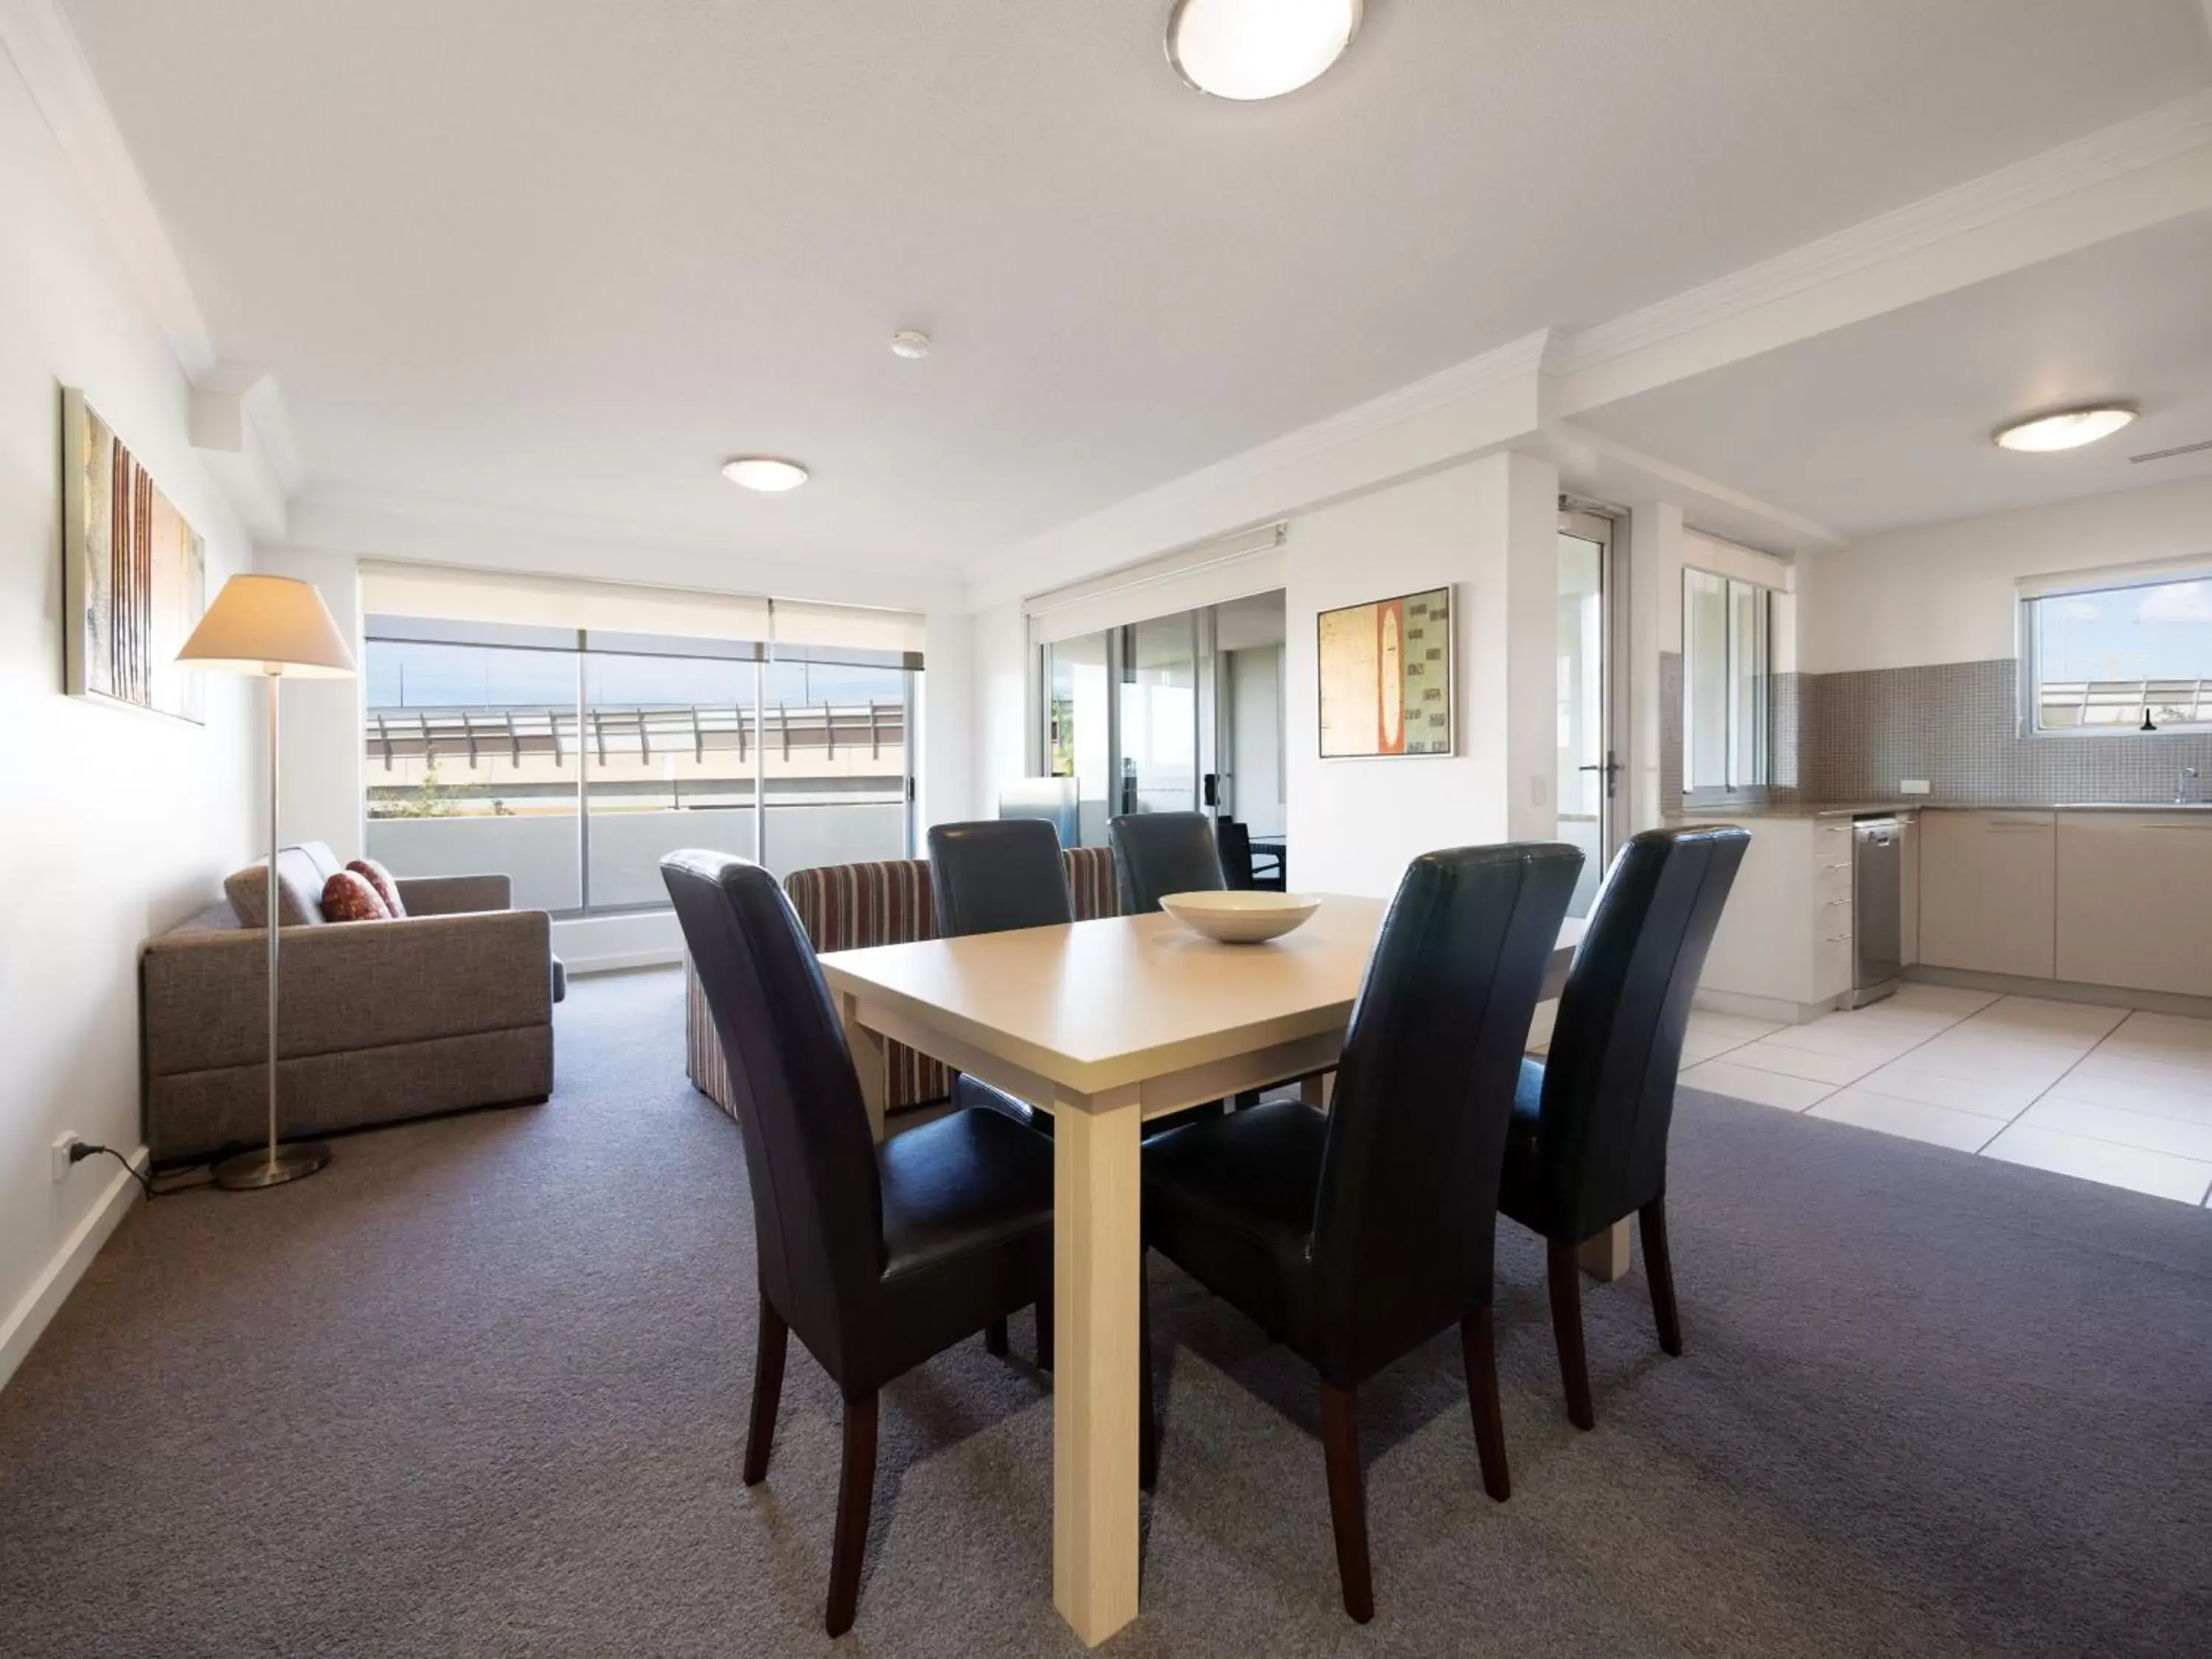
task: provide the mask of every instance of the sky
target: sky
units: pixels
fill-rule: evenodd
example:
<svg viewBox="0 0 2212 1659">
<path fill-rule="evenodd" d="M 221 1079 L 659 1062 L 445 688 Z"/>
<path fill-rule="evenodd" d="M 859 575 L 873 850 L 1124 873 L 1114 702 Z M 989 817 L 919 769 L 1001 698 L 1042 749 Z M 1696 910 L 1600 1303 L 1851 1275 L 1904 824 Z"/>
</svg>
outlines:
<svg viewBox="0 0 2212 1659">
<path fill-rule="evenodd" d="M 567 653 L 372 641 L 366 647 L 368 705 L 374 709 L 507 705 L 574 707 L 577 657 Z M 755 665 L 711 659 L 594 655 L 588 659 L 589 692 L 594 702 L 612 705 L 750 703 L 753 697 Z M 767 701 L 853 703 L 897 700 L 902 696 L 902 671 L 780 662 L 768 665 Z"/>
<path fill-rule="evenodd" d="M 2212 579 L 2046 599 L 2039 604 L 2040 677 L 2045 681 L 2212 678 Z"/>
</svg>

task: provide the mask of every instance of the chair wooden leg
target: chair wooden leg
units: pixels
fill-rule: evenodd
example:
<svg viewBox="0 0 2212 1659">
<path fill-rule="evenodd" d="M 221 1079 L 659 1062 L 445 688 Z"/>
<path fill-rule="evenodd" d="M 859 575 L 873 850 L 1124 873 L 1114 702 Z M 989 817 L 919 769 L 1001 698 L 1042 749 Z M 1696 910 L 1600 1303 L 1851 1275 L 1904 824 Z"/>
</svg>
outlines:
<svg viewBox="0 0 2212 1659">
<path fill-rule="evenodd" d="M 1492 1310 L 1487 1304 L 1462 1320 L 1462 1352 L 1474 1433 L 1486 1492 L 1496 1501 L 1503 1503 L 1510 1497 L 1510 1481 L 1503 1429 L 1501 1405 L 1495 1365 Z"/>
<path fill-rule="evenodd" d="M 1373 1600 L 1355 1392 L 1323 1382 L 1322 1386 L 1322 1435 L 1333 1525 L 1345 1608 L 1355 1621 L 1364 1624 L 1373 1618 Z"/>
<path fill-rule="evenodd" d="M 1580 1268 L 1576 1246 L 1552 1241 L 1547 1242 L 1547 1276 L 1555 1339 L 1571 1422 L 1578 1429 L 1588 1430 L 1594 1426 L 1594 1414 L 1584 1347 L 1580 1303 Z"/>
<path fill-rule="evenodd" d="M 825 1627 L 832 1638 L 844 1634 L 854 1624 L 868 1528 L 878 1449 L 878 1396 L 872 1392 L 860 1401 L 846 1402 L 843 1420 L 843 1447 Z"/>
<path fill-rule="evenodd" d="M 1650 1201 L 1639 1210 L 1639 1224 L 1646 1268 L 1660 1343 L 1664 1352 L 1678 1358 L 1683 1350 L 1664 1215 L 1663 1195 Z"/>
<path fill-rule="evenodd" d="M 991 1320 L 985 1328 L 985 1340 L 987 1351 L 994 1357 L 1005 1358 L 1009 1351 L 1008 1323 L 1005 1317 Z"/>
<path fill-rule="evenodd" d="M 1158 1479 L 1158 1434 L 1152 1380 L 1152 1350 L 1149 1310 L 1149 1294 L 1145 1284 L 1140 1259 L 1139 1318 L 1139 1486 L 1146 1491 L 1155 1491 Z"/>
<path fill-rule="evenodd" d="M 1036 1362 L 1039 1370 L 1049 1371 L 1054 1369 L 1054 1306 L 1051 1293 L 1048 1290 L 1035 1304 Z"/>
<path fill-rule="evenodd" d="M 746 1486 L 758 1485 L 767 1474 L 785 1367 L 789 1327 L 763 1293 L 760 1298 L 755 1374 L 743 1479 Z"/>
</svg>

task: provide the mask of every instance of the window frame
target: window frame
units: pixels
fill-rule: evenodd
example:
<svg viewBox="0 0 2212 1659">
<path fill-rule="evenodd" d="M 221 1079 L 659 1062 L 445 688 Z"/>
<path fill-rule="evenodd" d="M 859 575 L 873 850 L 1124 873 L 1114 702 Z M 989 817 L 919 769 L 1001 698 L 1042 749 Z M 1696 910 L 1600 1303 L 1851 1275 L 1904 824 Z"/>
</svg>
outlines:
<svg viewBox="0 0 2212 1659">
<path fill-rule="evenodd" d="M 2192 722 L 2159 723 L 2152 732 L 2125 721 L 2066 726 L 2043 724 L 2040 605 L 2048 601 L 2212 580 L 2212 555 L 2152 565 L 2117 567 L 2064 576 L 2022 579 L 2015 586 L 2015 655 L 2018 665 L 2017 728 L 2021 738 L 2148 738 L 2164 735 L 2199 736 L 2212 734 L 2212 712 Z M 2200 713 L 2212 709 L 2212 672 L 2197 677 L 2196 705 Z M 2141 682 L 2143 686 L 2185 677 L 2148 676 Z M 2123 685 L 2130 681 L 2080 681 L 2087 689 L 2100 684 Z"/>
<path fill-rule="evenodd" d="M 1776 589 L 1764 583 L 1686 562 L 1680 567 L 1682 693 L 1680 711 L 1682 793 L 1685 799 L 1730 794 L 1771 787 L 1773 769 L 1772 693 Z M 1695 682 L 1691 655 L 1690 586 L 1692 576 L 1703 576 L 1723 584 L 1723 679 L 1728 688 L 1722 751 L 1724 783 L 1699 783 L 1694 780 L 1692 698 Z M 1735 596 L 1740 588 L 1754 595 L 1758 614 L 1758 665 L 1752 678 L 1755 702 L 1752 777 L 1735 776 L 1741 719 L 1737 631 L 1734 624 Z"/>
<path fill-rule="evenodd" d="M 364 617 L 363 646 L 417 644 L 488 649 L 535 651 L 572 658 L 575 669 L 577 906 L 549 910 L 556 920 L 659 914 L 672 908 L 668 901 L 620 904 L 592 903 L 592 890 L 589 745 L 584 739 L 592 704 L 589 669 L 592 658 L 651 656 L 750 664 L 753 671 L 752 727 L 754 858 L 766 866 L 769 851 L 766 750 L 769 670 L 775 663 L 813 663 L 900 672 L 904 724 L 902 735 L 902 857 L 915 857 L 918 835 L 919 716 L 925 665 L 918 653 L 857 648 L 822 648 L 766 641 L 646 635 L 527 625 L 461 622 L 374 614 Z M 358 800 L 366 845 L 370 787 L 365 775 Z M 364 672 L 359 727 L 366 738 L 368 711 Z"/>
</svg>

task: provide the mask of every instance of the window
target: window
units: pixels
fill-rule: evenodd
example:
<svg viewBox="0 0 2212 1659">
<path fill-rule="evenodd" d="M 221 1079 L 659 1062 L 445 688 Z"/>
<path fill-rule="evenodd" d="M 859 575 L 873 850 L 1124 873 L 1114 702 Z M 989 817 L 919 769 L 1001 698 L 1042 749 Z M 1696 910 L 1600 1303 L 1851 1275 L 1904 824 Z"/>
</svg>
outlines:
<svg viewBox="0 0 2212 1659">
<path fill-rule="evenodd" d="M 2179 573 L 2133 583 L 2033 592 L 2023 597 L 2023 664 L 2030 731 L 2039 732 L 2131 732 L 2144 730 L 2212 730 L 2212 574 Z"/>
<path fill-rule="evenodd" d="M 573 915 L 666 906 L 658 861 L 677 848 L 703 848 L 757 859 L 780 876 L 802 866 L 911 855 L 911 747 L 920 658 L 860 646 L 816 647 L 371 614 L 366 631 L 366 840 L 368 852 L 403 877 L 501 871 L 512 876 L 517 905 Z"/>
<path fill-rule="evenodd" d="M 1772 595 L 1759 584 L 1694 568 L 1685 568 L 1683 599 L 1684 685 L 1682 781 L 1686 791 L 1741 789 L 1768 783 L 1767 709 Z"/>
</svg>

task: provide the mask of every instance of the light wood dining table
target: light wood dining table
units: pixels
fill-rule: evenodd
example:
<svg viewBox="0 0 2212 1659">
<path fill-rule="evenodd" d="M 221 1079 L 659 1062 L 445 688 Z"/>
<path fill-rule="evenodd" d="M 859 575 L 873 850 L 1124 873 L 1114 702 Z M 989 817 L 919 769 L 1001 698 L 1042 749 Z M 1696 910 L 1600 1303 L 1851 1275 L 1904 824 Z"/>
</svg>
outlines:
<svg viewBox="0 0 2212 1659">
<path fill-rule="evenodd" d="M 1160 913 L 827 953 L 819 959 L 845 1026 L 875 1132 L 883 1134 L 886 1040 L 894 1040 L 1031 1103 L 1054 1118 L 1054 1601 L 1084 1643 L 1099 1644 L 1136 1616 L 1139 1583 L 1138 1387 L 1141 1123 L 1147 1119 L 1333 1068 L 1386 907 L 1379 898 L 1329 896 L 1299 930 L 1264 945 L 1217 945 Z M 1583 923 L 1570 920 L 1561 934 L 1545 994 L 1554 995 Z"/>
</svg>

